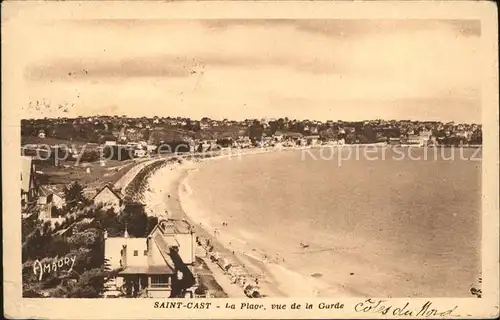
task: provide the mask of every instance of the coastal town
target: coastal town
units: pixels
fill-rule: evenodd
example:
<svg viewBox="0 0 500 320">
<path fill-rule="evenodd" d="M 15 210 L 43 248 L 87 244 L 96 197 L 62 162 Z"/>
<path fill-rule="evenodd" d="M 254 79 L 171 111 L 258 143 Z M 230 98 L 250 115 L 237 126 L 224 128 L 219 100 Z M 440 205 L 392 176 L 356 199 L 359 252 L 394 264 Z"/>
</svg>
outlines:
<svg viewBox="0 0 500 320">
<path fill-rule="evenodd" d="M 57 2 L 7 1 L 2 15 L 4 64 L 2 134 L 4 188 L 3 199 L 6 222 L 12 210 L 21 213 L 16 223 L 4 228 L 4 307 L 6 318 L 103 319 L 151 318 L 160 319 L 356 318 L 412 316 L 421 317 L 490 317 L 497 314 L 498 273 L 494 273 L 498 227 L 498 151 L 498 135 L 488 131 L 498 124 L 496 92 L 498 77 L 489 66 L 499 64 L 494 54 L 495 22 L 494 6 L 483 3 L 446 4 L 392 3 L 374 13 L 374 4 L 299 3 L 205 2 Z M 10 197 L 10 187 L 20 183 L 21 197 Z"/>
<path fill-rule="evenodd" d="M 266 118 L 237 121 L 225 119 L 217 120 L 206 117 L 198 120 L 182 117 L 130 117 L 124 116 L 94 116 L 90 117 L 29 119 L 21 120 L 22 145 L 36 144 L 42 138 L 44 144 L 83 144 L 89 147 L 105 144 L 125 144 L 132 148 L 145 151 L 134 152 L 135 156 L 140 157 L 151 151 L 155 151 L 158 144 L 165 141 L 189 142 L 190 147 L 189 151 L 205 151 L 210 147 L 235 147 L 246 148 L 254 146 L 271 146 L 280 140 L 298 145 L 334 143 L 357 144 L 361 143 L 420 144 L 429 142 L 435 145 L 462 145 L 473 144 L 480 145 L 482 141 L 482 124 L 465 124 L 452 122 L 399 120 L 333 121 L 300 120 L 285 118 Z"/>
<path fill-rule="evenodd" d="M 271 151 L 279 147 L 300 147 L 332 145 L 380 144 L 392 146 L 477 146 L 482 144 L 482 125 L 433 122 L 376 120 L 355 122 L 276 119 L 253 119 L 240 121 L 162 117 L 144 118 L 97 116 L 89 117 L 22 120 L 21 173 L 22 247 L 23 293 L 25 297 L 105 298 L 126 297 L 264 297 L 272 294 L 263 276 L 250 268 L 218 240 L 218 232 L 202 228 L 184 214 L 175 191 L 152 188 L 152 178 L 162 172 L 166 174 L 162 179 L 188 164 L 222 154 L 223 150 L 235 149 L 247 152 Z M 161 202 L 163 206 L 153 205 L 151 199 Z"/>
</svg>

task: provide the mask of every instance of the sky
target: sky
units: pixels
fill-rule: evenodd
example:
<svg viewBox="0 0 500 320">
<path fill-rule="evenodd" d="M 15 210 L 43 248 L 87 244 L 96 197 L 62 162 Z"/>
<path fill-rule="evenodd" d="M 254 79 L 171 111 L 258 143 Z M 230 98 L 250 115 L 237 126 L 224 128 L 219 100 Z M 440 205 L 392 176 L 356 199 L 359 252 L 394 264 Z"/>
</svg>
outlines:
<svg viewBox="0 0 500 320">
<path fill-rule="evenodd" d="M 480 22 L 475 20 L 169 20 L 87 20 L 46 20 L 25 25 L 15 41 L 8 42 L 16 51 L 15 68 L 20 91 L 15 101 L 28 117 L 83 116 L 97 114 L 139 116 L 186 116 L 197 119 L 206 116 L 216 119 L 274 118 L 285 117 L 300 119 L 336 120 L 398 119 L 481 122 Z M 52 108 L 39 111 L 25 107 L 38 101 L 46 101 Z M 62 112 L 57 105 L 69 105 L 69 113 Z"/>
</svg>

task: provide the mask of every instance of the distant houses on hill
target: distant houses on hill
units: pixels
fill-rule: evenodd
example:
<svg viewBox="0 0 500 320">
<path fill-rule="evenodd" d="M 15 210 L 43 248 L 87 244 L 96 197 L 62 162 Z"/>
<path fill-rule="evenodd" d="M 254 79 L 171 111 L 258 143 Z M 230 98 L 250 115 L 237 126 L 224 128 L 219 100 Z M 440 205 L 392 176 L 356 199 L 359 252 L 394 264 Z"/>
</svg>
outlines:
<svg viewBox="0 0 500 320">
<path fill-rule="evenodd" d="M 214 140 L 225 138 L 230 135 L 233 140 L 237 140 L 239 135 L 250 138 L 254 144 L 259 144 L 264 137 L 271 137 L 280 136 L 286 133 L 297 133 L 306 136 L 319 136 L 319 140 L 323 143 L 344 139 L 345 144 L 360 143 L 370 143 L 386 141 L 393 138 L 413 139 L 410 135 L 419 135 L 423 132 L 431 132 L 437 143 L 453 145 L 466 144 L 482 144 L 482 126 L 478 124 L 460 124 L 452 122 L 396 120 L 334 121 L 301 120 L 284 118 L 265 119 L 246 119 L 241 121 L 217 120 L 206 117 L 199 120 L 191 119 L 184 117 L 145 117 L 135 118 L 123 116 L 98 116 L 88 117 L 49 119 L 33 119 L 21 121 L 22 137 L 40 137 L 41 141 L 55 138 L 70 141 L 91 142 L 108 146 L 112 145 L 112 140 L 117 144 L 139 143 L 143 141 L 151 145 L 158 145 L 161 141 Z M 134 156 L 141 157 L 144 152 L 137 152 Z"/>
</svg>

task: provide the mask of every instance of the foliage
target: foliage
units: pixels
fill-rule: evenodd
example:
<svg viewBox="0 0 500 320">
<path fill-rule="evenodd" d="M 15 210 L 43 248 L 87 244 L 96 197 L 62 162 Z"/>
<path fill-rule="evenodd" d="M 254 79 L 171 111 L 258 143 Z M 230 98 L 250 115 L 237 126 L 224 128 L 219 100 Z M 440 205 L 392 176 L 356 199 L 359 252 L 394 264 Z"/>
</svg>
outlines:
<svg viewBox="0 0 500 320">
<path fill-rule="evenodd" d="M 114 237 L 123 235 L 124 226 L 121 223 L 118 218 L 118 215 L 111 209 L 96 216 L 95 220 L 96 227 L 101 230 L 106 230 L 109 237 Z"/>
<path fill-rule="evenodd" d="M 75 234 L 67 239 L 68 246 L 72 249 L 76 249 L 82 247 L 91 247 L 97 243 L 95 242 L 98 242 L 100 237 L 99 232 L 97 229 L 88 229 L 81 232 L 75 233 Z"/>
<path fill-rule="evenodd" d="M 144 206 L 140 205 L 135 205 L 131 206 L 127 206 L 124 210 L 119 217 L 119 222 L 123 225 L 127 224 L 127 229 L 130 236 L 135 237 L 143 237 L 147 235 L 148 227 L 148 218 L 146 212 L 145 214 Z"/>
<path fill-rule="evenodd" d="M 177 160 L 175 157 L 170 159 L 166 159 L 162 161 L 158 161 L 151 164 L 141 169 L 140 171 L 128 185 L 124 191 L 126 200 L 129 202 L 140 202 L 144 193 L 146 189 L 148 180 L 151 175 L 159 169 L 163 167 L 169 163 L 169 162 Z"/>
<path fill-rule="evenodd" d="M 35 213 L 30 217 L 25 219 L 22 219 L 22 242 L 23 242 L 27 239 L 28 235 L 32 233 L 40 224 L 40 220 L 37 220 L 38 215 L 39 214 Z"/>
<path fill-rule="evenodd" d="M 29 220 L 23 221 L 23 244 L 22 248 L 23 272 L 23 297 L 35 297 L 42 296 L 42 291 L 51 290 L 50 296 L 69 297 L 98 297 L 100 293 L 98 282 L 102 280 L 102 276 L 95 274 L 99 272 L 91 270 L 104 268 L 104 250 L 102 238 L 103 234 L 97 227 L 97 223 L 85 221 L 89 216 L 100 216 L 105 214 L 99 206 L 89 206 L 82 208 L 75 208 L 75 212 L 64 221 L 59 228 L 66 228 L 72 225 L 76 232 L 69 237 L 58 236 L 51 230 L 50 223 L 43 223 L 39 220 Z M 84 273 L 88 276 L 84 279 L 73 282 L 69 279 L 61 278 L 61 271 L 45 273 L 41 281 L 33 272 L 33 264 L 37 259 L 43 264 L 50 264 L 65 257 L 76 259 L 71 276 L 74 277 Z M 91 285 L 96 285 L 96 290 L 90 290 Z"/>
<path fill-rule="evenodd" d="M 255 120 L 249 129 L 249 137 L 253 143 L 258 142 L 256 141 L 261 141 L 263 136 L 264 131 L 264 127 L 260 123 L 259 121 Z"/>
<path fill-rule="evenodd" d="M 71 209 L 78 205 L 79 202 L 81 202 L 85 201 L 85 197 L 83 195 L 83 187 L 77 182 L 75 182 L 70 185 L 65 187 L 64 192 L 66 207 L 69 209 Z"/>
<path fill-rule="evenodd" d="M 97 161 L 101 159 L 101 154 L 99 151 L 95 150 L 83 150 L 79 155 L 78 157 L 79 161 L 84 162 L 93 162 Z"/>
<path fill-rule="evenodd" d="M 108 271 L 103 268 L 95 268 L 90 270 L 86 271 L 81 274 L 76 282 L 68 281 L 62 283 L 58 286 L 54 292 L 54 297 L 75 298 L 101 298 L 104 291 L 104 284 L 106 279 L 112 275 L 112 272 Z"/>
<path fill-rule="evenodd" d="M 155 226 L 158 224 L 158 217 L 154 216 L 148 216 L 147 219 L 147 229 L 146 236 L 150 234 Z"/>
<path fill-rule="evenodd" d="M 43 234 L 41 230 L 42 228 L 41 226 L 37 226 L 33 231 L 26 236 L 25 240 L 22 244 L 22 261 L 24 262 L 30 259 L 36 259 L 43 258 L 46 254 L 47 249 L 47 245 L 50 240 L 50 234 L 48 233 Z"/>
</svg>

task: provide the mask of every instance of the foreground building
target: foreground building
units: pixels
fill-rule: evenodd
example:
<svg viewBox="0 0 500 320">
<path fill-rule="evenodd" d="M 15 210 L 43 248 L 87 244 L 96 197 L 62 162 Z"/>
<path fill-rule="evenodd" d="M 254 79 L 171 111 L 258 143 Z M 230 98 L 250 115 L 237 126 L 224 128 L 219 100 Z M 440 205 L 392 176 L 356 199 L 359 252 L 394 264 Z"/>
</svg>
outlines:
<svg viewBox="0 0 500 320">
<path fill-rule="evenodd" d="M 195 258 L 194 253 L 195 249 L 194 236 L 191 225 L 184 220 L 163 219 L 159 221 L 147 238 L 130 238 L 126 229 L 123 237 L 116 237 L 110 238 L 105 235 L 105 257 L 111 269 L 118 270 L 118 275 L 107 283 L 108 295 L 124 295 L 128 297 L 176 297 L 193 296 L 197 281 L 192 269 Z"/>
<path fill-rule="evenodd" d="M 96 205 L 102 205 L 104 209 L 113 209 L 115 213 L 120 213 L 123 204 L 123 200 L 118 192 L 112 189 L 106 184 L 102 189 L 98 191 L 92 200 Z"/>
<path fill-rule="evenodd" d="M 54 211 L 60 210 L 64 207 L 65 203 L 65 196 L 61 186 L 59 185 L 43 185 L 39 187 L 39 191 L 38 204 L 40 212 L 38 218 L 41 220 L 45 220 L 59 217 Z"/>
</svg>

